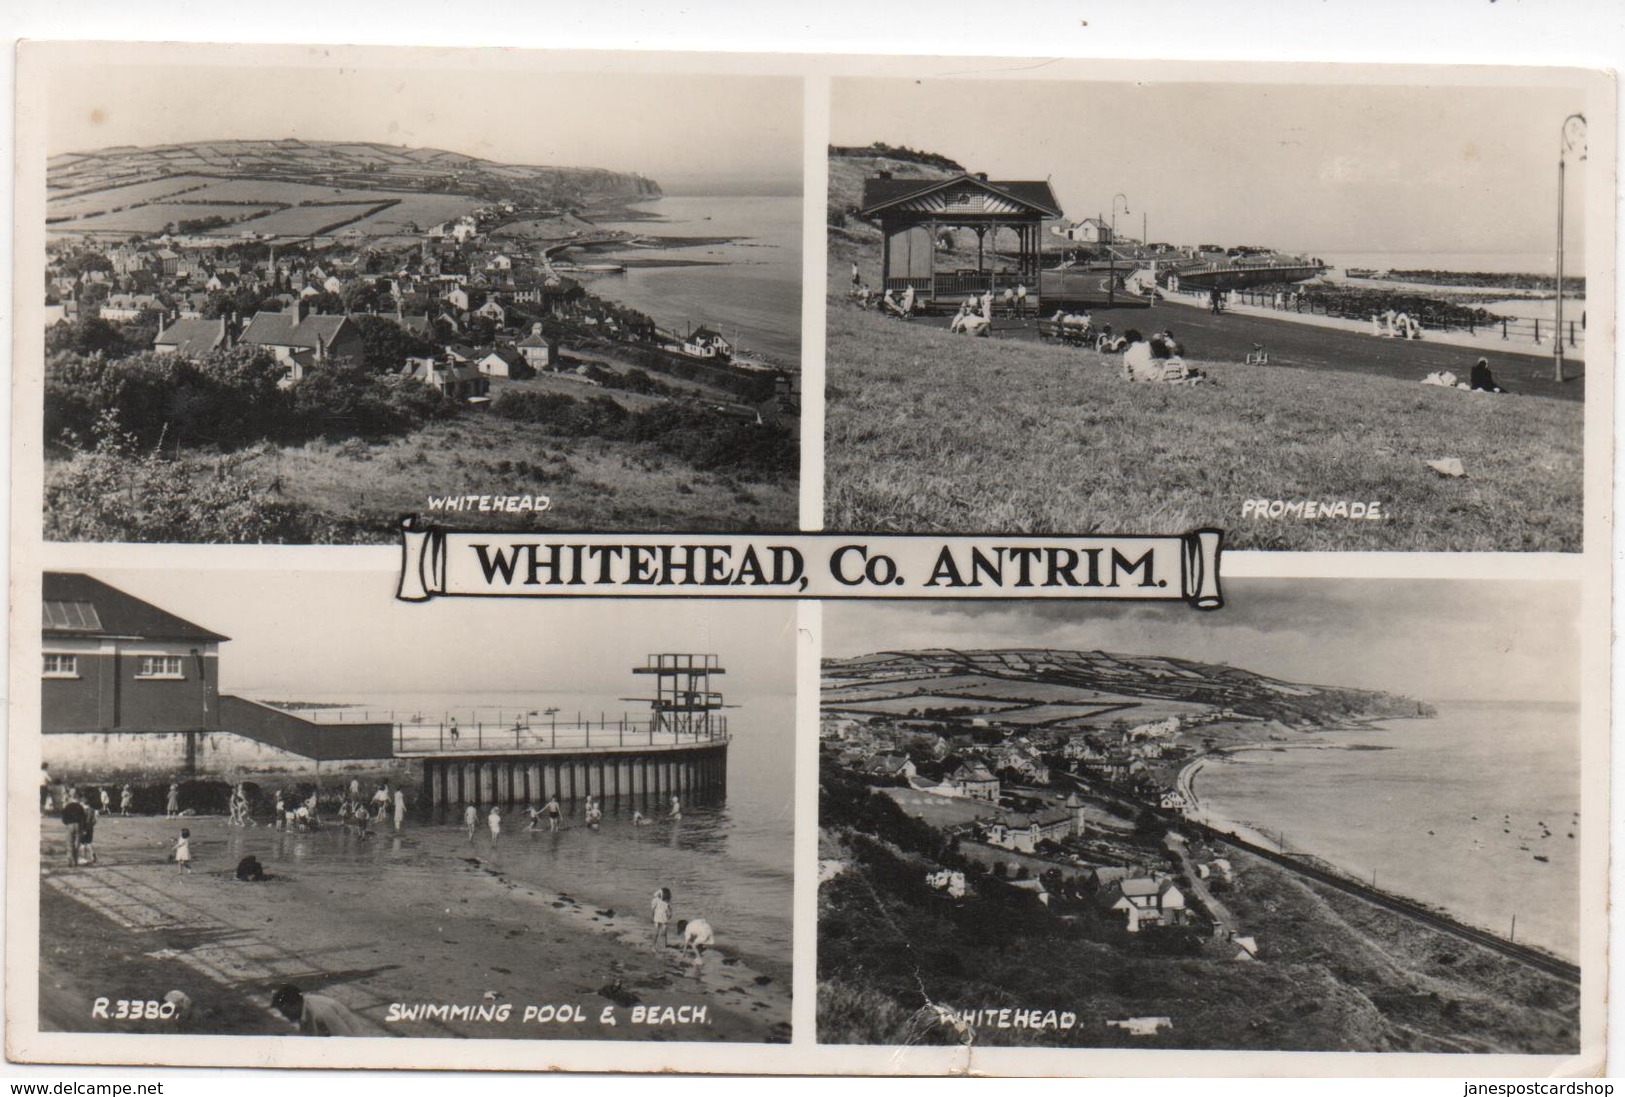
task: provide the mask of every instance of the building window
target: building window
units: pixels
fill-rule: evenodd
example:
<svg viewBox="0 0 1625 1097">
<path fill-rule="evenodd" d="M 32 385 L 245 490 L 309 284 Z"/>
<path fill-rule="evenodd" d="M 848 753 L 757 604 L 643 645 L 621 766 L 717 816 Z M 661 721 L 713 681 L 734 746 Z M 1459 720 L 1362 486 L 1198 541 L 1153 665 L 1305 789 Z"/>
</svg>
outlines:
<svg viewBox="0 0 1625 1097">
<path fill-rule="evenodd" d="M 72 654 L 64 654 L 44 653 L 43 676 L 49 678 L 79 678 L 77 660 L 77 656 Z"/>
<path fill-rule="evenodd" d="M 137 673 L 137 678 L 152 678 L 179 679 L 184 677 L 182 656 L 140 656 Z"/>
</svg>

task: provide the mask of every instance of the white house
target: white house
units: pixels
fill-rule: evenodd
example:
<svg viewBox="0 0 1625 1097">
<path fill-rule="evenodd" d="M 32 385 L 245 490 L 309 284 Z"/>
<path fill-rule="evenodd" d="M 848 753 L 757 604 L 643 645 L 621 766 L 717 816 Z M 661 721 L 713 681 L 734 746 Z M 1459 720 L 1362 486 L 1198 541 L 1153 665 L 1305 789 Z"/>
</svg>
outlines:
<svg viewBox="0 0 1625 1097">
<path fill-rule="evenodd" d="M 497 377 L 512 378 L 529 372 L 524 356 L 512 347 L 496 347 L 475 362 L 478 371 L 489 377 Z"/>
<path fill-rule="evenodd" d="M 1177 924 L 1183 920 L 1186 907 L 1185 897 L 1172 880 L 1166 877 L 1141 876 L 1125 878 L 1103 889 L 1097 900 L 1104 909 L 1125 914 L 1127 932 L 1137 932 L 1144 926 Z"/>
</svg>

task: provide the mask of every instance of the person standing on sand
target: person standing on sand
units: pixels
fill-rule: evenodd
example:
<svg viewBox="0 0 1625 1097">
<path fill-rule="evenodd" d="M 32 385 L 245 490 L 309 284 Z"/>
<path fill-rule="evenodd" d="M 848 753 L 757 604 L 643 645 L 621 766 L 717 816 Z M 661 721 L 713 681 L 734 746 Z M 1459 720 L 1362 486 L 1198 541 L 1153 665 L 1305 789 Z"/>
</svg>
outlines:
<svg viewBox="0 0 1625 1097">
<path fill-rule="evenodd" d="M 166 804 L 166 818 L 176 818 L 180 813 L 179 790 L 178 783 L 172 782 L 169 787 Z"/>
<path fill-rule="evenodd" d="M 464 820 L 468 840 L 473 843 L 478 821 L 478 812 L 476 806 L 471 802 L 465 805 Z"/>
<path fill-rule="evenodd" d="M 669 926 L 671 911 L 671 894 L 668 888 L 662 887 L 655 892 L 652 901 L 653 936 L 652 947 L 657 951 L 670 947 Z"/>
<path fill-rule="evenodd" d="M 186 873 L 192 872 L 191 866 L 192 856 L 190 848 L 190 830 L 182 827 L 179 837 L 175 840 L 174 849 L 174 859 L 182 871 Z"/>
<path fill-rule="evenodd" d="M 93 845 L 95 828 L 98 816 L 96 808 L 86 806 L 85 811 L 85 818 L 80 827 L 79 855 L 82 864 L 95 864 L 97 860 Z"/>
<path fill-rule="evenodd" d="M 133 806 L 133 791 L 130 785 L 126 784 L 122 787 L 120 799 L 120 809 L 119 813 L 124 816 L 128 816 Z"/>
<path fill-rule="evenodd" d="M 79 851 L 82 835 L 82 828 L 87 816 L 85 808 L 79 801 L 74 791 L 70 789 L 66 792 L 64 806 L 60 815 L 60 820 L 66 830 L 68 866 L 76 868 L 79 863 Z"/>
<path fill-rule="evenodd" d="M 858 263 L 854 260 L 851 265 L 851 282 L 854 290 L 856 290 L 861 286 L 862 282 Z"/>
<path fill-rule="evenodd" d="M 111 794 L 108 787 L 104 786 L 100 790 L 99 796 L 100 802 L 100 811 L 104 814 L 111 814 Z"/>
<path fill-rule="evenodd" d="M 394 794 L 394 828 L 398 833 L 402 828 L 406 812 L 406 798 L 403 790 L 397 788 Z"/>
<path fill-rule="evenodd" d="M 488 825 L 491 836 L 491 844 L 494 851 L 496 847 L 501 831 L 501 820 L 500 807 L 493 803 L 488 816 Z"/>
</svg>

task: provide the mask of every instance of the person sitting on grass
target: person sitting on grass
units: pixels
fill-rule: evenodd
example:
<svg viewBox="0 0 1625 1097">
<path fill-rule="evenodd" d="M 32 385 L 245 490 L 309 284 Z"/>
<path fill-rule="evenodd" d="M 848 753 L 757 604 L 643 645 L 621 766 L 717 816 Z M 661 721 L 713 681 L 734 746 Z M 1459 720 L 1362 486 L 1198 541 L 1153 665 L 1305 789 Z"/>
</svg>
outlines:
<svg viewBox="0 0 1625 1097">
<path fill-rule="evenodd" d="M 322 995 L 302 993 L 296 985 L 286 984 L 277 989 L 271 1000 L 272 1008 L 297 1025 L 301 1034 L 309 1036 L 346 1036 L 367 1034 L 365 1024 L 358 1015 L 335 999 Z"/>
<path fill-rule="evenodd" d="M 1187 365 L 1182 358 L 1171 353 L 1171 348 L 1178 349 L 1178 344 L 1165 335 L 1160 335 L 1148 343 L 1139 332 L 1131 329 L 1127 334 L 1129 345 L 1124 354 L 1121 377 L 1126 381 L 1189 385 L 1202 383 L 1207 378 L 1203 372 Z"/>
<path fill-rule="evenodd" d="M 1498 394 L 1509 394 L 1508 391 L 1498 385 L 1488 365 L 1487 358 L 1480 357 L 1470 372 L 1470 382 L 1469 386 L 1472 391 L 1480 391 Z"/>
</svg>

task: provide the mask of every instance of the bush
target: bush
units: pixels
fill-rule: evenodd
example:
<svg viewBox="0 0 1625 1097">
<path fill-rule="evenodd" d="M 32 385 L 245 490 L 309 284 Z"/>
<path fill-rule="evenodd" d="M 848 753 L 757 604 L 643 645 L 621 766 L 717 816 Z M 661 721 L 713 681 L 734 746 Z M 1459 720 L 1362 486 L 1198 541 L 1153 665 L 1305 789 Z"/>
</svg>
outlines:
<svg viewBox="0 0 1625 1097">
<path fill-rule="evenodd" d="M 121 433 L 111 416 L 100 425 L 95 450 L 77 455 L 53 475 L 44 495 L 45 535 L 51 541 L 275 543 L 312 540 L 314 531 L 299 508 L 266 499 L 267 487 L 242 472 L 240 458 L 221 458 L 211 476 L 189 477 L 180 463 L 166 459 L 155 449 L 143 450 L 132 435 Z"/>
</svg>

